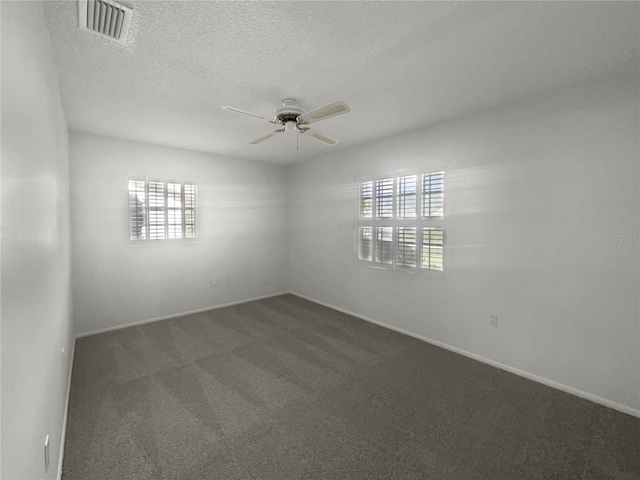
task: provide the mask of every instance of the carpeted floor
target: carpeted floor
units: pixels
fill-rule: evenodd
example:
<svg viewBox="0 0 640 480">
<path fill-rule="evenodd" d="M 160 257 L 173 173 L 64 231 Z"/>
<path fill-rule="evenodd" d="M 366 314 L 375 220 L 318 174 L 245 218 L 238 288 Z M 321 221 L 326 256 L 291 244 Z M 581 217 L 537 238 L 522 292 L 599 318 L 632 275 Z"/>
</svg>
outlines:
<svg viewBox="0 0 640 480">
<path fill-rule="evenodd" d="M 640 420 L 293 296 L 286 295 L 78 339 L 75 352 L 64 461 L 64 480 L 193 479 L 221 480 L 382 479 L 486 480 L 555 479 L 640 479 Z"/>
</svg>

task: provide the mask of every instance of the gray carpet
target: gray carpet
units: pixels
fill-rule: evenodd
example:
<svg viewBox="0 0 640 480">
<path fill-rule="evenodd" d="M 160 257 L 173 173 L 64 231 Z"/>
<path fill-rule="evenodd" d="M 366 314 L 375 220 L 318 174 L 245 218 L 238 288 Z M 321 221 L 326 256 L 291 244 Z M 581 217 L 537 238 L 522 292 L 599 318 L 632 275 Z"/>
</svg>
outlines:
<svg viewBox="0 0 640 480">
<path fill-rule="evenodd" d="M 285 295 L 79 339 L 75 351 L 63 471 L 65 480 L 136 479 L 262 479 L 266 480 L 331 479 L 491 479 L 640 479 L 640 420 L 290 295 Z"/>
</svg>

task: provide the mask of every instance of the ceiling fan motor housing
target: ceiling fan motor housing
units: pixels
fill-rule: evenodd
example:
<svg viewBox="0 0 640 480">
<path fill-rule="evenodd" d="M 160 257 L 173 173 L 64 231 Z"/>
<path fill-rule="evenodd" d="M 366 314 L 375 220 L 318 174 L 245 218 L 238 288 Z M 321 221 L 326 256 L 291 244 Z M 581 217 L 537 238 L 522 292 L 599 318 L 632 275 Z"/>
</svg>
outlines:
<svg viewBox="0 0 640 480">
<path fill-rule="evenodd" d="M 297 123 L 297 118 L 306 112 L 302 108 L 298 106 L 295 99 L 286 99 L 282 100 L 282 107 L 275 110 L 274 122 L 278 124 L 284 125 L 288 122 L 292 121 Z"/>
</svg>

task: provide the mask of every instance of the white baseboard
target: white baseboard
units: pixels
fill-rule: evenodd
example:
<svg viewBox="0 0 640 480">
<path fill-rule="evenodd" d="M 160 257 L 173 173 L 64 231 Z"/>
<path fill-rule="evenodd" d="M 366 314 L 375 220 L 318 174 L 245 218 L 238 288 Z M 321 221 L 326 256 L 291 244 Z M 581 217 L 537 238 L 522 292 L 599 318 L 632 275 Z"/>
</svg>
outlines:
<svg viewBox="0 0 640 480">
<path fill-rule="evenodd" d="M 306 296 L 290 290 L 290 293 L 299 297 L 369 322 L 398 332 L 415 338 L 481 362 L 501 369 L 528 379 L 607 407 L 640 418 L 640 410 L 563 384 L 501 363 L 490 359 L 467 351 L 411 332 L 341 308 Z"/>
<path fill-rule="evenodd" d="M 249 302 L 266 298 L 278 296 L 289 293 L 290 292 L 280 292 L 266 295 L 237 301 L 219 305 L 211 306 L 189 311 L 153 318 L 129 323 L 82 333 L 75 335 L 75 339 L 108 332 L 159 321 L 183 316 L 217 309 Z"/>
<path fill-rule="evenodd" d="M 58 464 L 57 480 L 61 480 L 62 474 L 64 455 L 68 414 L 69 408 L 71 384 L 73 367 L 75 352 L 75 338 L 72 340 L 70 362 L 69 366 L 65 407 L 64 411 L 61 437 L 60 444 L 60 448 Z"/>
</svg>

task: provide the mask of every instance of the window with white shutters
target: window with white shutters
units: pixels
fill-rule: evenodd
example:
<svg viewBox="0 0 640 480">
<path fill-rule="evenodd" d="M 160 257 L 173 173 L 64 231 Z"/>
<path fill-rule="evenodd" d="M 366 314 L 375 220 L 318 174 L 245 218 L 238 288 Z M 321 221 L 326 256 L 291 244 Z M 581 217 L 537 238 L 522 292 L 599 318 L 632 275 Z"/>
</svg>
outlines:
<svg viewBox="0 0 640 480">
<path fill-rule="evenodd" d="M 417 175 L 411 175 L 407 176 L 398 177 L 397 183 L 398 193 L 397 195 L 398 199 L 398 210 L 397 214 L 398 218 L 416 218 L 416 201 L 417 197 L 416 186 Z"/>
<path fill-rule="evenodd" d="M 422 229 L 422 268 L 443 271 L 443 257 L 444 235 L 444 230 L 441 228 L 436 228 L 431 227 Z"/>
<path fill-rule="evenodd" d="M 183 204 L 184 220 L 184 234 L 185 238 L 194 238 L 198 237 L 198 233 L 196 221 L 197 196 L 198 192 L 196 184 L 184 182 L 184 200 Z"/>
<path fill-rule="evenodd" d="M 198 189 L 196 183 L 151 179 L 143 177 L 128 177 L 130 240 L 134 242 L 179 239 L 194 239 L 198 237 L 197 220 L 197 205 Z"/>
<path fill-rule="evenodd" d="M 360 208 L 360 212 L 361 218 L 372 218 L 373 206 L 373 182 L 369 181 L 361 183 Z"/>
<path fill-rule="evenodd" d="M 383 264 L 392 264 L 393 256 L 392 227 L 376 227 L 375 248 L 375 262 Z"/>
<path fill-rule="evenodd" d="M 168 216 L 167 221 L 167 238 L 183 238 L 184 221 L 182 201 L 182 185 L 179 183 L 167 183 L 167 212 Z"/>
<path fill-rule="evenodd" d="M 356 248 L 356 263 L 360 265 L 420 274 L 441 275 L 444 271 L 445 264 L 444 223 L 444 172 L 414 172 L 359 179 L 359 205 Z"/>
<path fill-rule="evenodd" d="M 394 201 L 393 189 L 394 183 L 393 178 L 385 178 L 376 181 L 375 195 L 376 203 L 375 214 L 376 218 L 393 218 L 393 199 Z"/>
<path fill-rule="evenodd" d="M 153 240 L 163 239 L 167 238 L 166 226 L 167 214 L 166 208 L 165 187 L 164 182 L 154 181 L 148 181 L 148 205 L 147 209 L 149 238 Z"/>
<path fill-rule="evenodd" d="M 401 226 L 396 228 L 396 246 L 397 244 L 396 253 L 396 264 L 400 266 L 409 267 L 416 267 L 416 227 L 403 227 Z"/>
<path fill-rule="evenodd" d="M 372 236 L 372 226 L 359 226 L 358 249 L 358 258 L 365 261 L 372 261 L 372 247 L 373 243 Z"/>
<path fill-rule="evenodd" d="M 443 217 L 443 196 L 444 176 L 443 172 L 439 172 L 423 175 L 422 186 L 423 197 L 422 208 L 422 214 L 423 218 L 428 218 Z"/>
<path fill-rule="evenodd" d="M 129 179 L 128 185 L 129 199 L 130 240 L 145 240 L 147 237 L 146 212 L 146 182 L 143 180 L 137 180 Z"/>
</svg>

